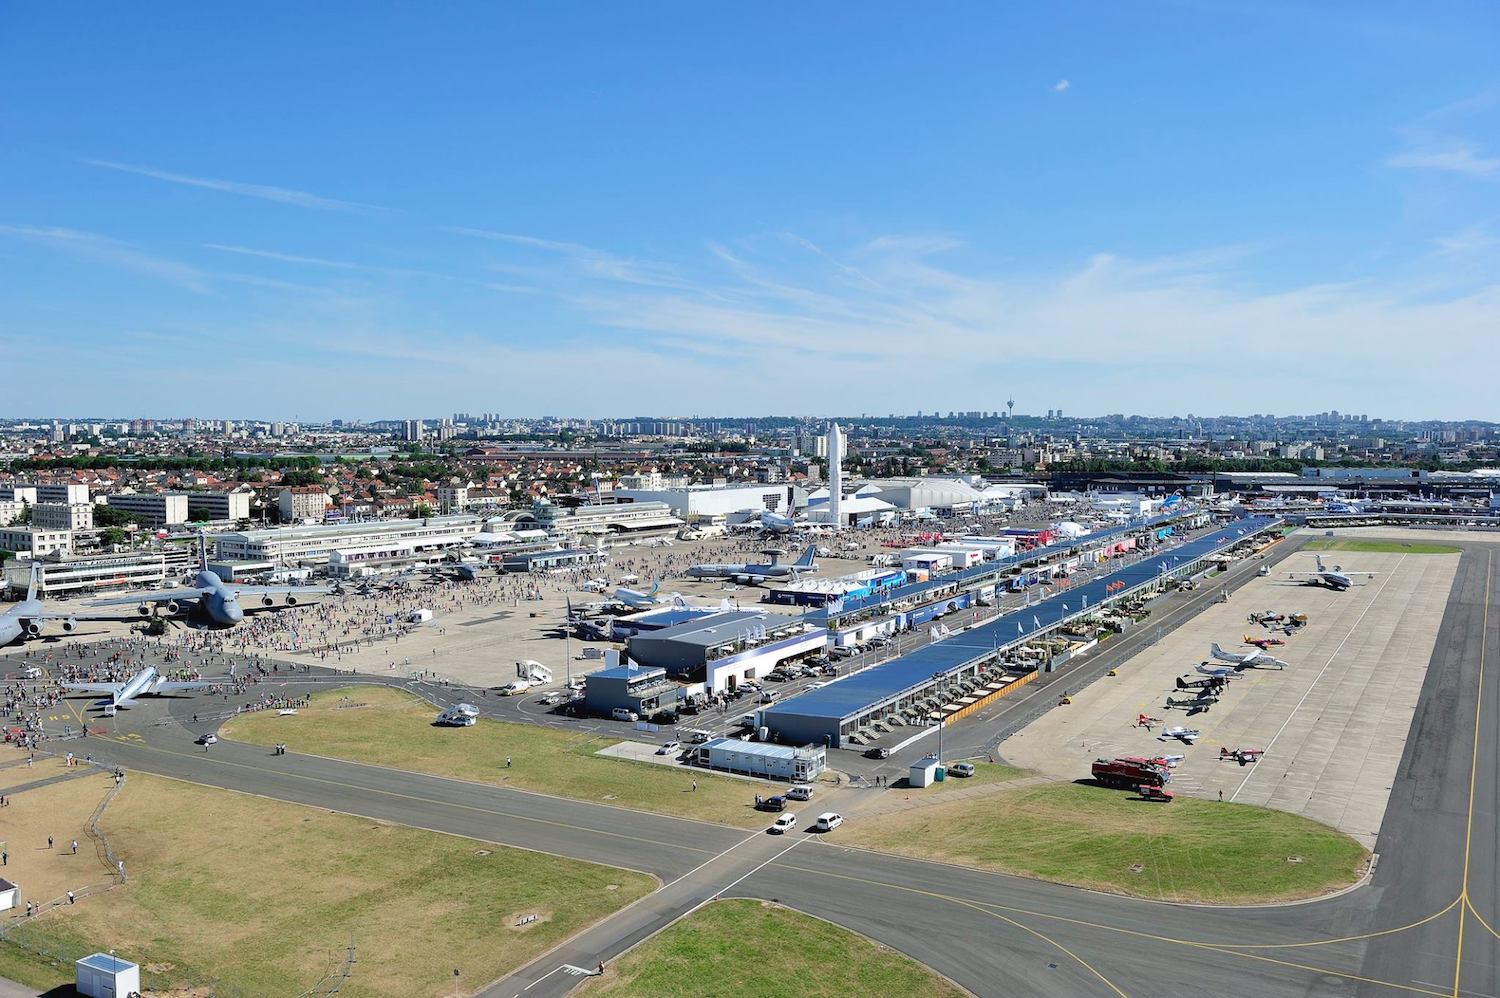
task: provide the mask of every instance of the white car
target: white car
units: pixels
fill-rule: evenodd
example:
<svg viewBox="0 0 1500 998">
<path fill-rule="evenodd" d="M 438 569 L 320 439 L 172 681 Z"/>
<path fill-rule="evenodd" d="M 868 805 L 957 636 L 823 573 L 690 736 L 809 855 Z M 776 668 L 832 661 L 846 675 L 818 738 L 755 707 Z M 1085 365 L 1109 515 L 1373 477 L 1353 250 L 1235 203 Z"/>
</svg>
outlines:
<svg viewBox="0 0 1500 998">
<path fill-rule="evenodd" d="M 669 755 L 678 750 L 680 746 L 678 741 L 673 740 L 669 740 L 656 749 L 655 754 L 662 756 Z"/>
<path fill-rule="evenodd" d="M 785 795 L 789 799 L 803 801 L 811 800 L 814 793 L 814 787 L 806 784 L 797 784 L 789 788 Z"/>
<path fill-rule="evenodd" d="M 777 817 L 767 831 L 772 834 L 783 834 L 789 831 L 797 825 L 797 818 L 795 814 L 789 813 L 783 813 Z"/>
<path fill-rule="evenodd" d="M 212 733 L 207 733 L 197 738 L 197 743 L 206 746 L 216 744 L 218 740 L 217 736 Z"/>
<path fill-rule="evenodd" d="M 817 831 L 824 832 L 829 832 L 843 824 L 844 820 L 841 815 L 833 812 L 828 812 L 819 815 L 814 826 Z"/>
</svg>

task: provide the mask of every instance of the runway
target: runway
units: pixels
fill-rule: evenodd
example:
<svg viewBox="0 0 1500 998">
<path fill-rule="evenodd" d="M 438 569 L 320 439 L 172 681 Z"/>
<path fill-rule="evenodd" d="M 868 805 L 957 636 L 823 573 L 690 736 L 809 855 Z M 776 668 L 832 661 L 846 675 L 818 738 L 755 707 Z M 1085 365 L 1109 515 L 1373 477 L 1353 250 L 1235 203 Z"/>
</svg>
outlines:
<svg viewBox="0 0 1500 998">
<path fill-rule="evenodd" d="M 847 848 L 833 835 L 772 837 L 681 819 L 319 758 L 269 755 L 263 748 L 226 743 L 196 752 L 186 725 L 141 726 L 135 738 L 87 740 L 96 758 L 141 771 L 652 873 L 668 886 L 592 928 L 484 992 L 505 997 L 564 994 L 581 980 L 575 970 L 594 967 L 716 895 L 771 899 L 866 934 L 933 967 L 976 994 L 1127 995 L 1172 991 L 1236 996 L 1421 994 L 1473 998 L 1497 995 L 1500 830 L 1496 826 L 1497 721 L 1500 717 L 1499 616 L 1488 611 L 1500 583 L 1493 547 L 1469 545 L 1464 550 L 1376 848 L 1379 860 L 1370 883 L 1334 899 L 1280 907 L 1208 908 L 1154 903 Z M 849 790 L 839 806 L 857 819 L 860 796 L 881 790 Z M 179 722 L 190 713 L 190 701 L 173 701 L 168 710 Z"/>
</svg>

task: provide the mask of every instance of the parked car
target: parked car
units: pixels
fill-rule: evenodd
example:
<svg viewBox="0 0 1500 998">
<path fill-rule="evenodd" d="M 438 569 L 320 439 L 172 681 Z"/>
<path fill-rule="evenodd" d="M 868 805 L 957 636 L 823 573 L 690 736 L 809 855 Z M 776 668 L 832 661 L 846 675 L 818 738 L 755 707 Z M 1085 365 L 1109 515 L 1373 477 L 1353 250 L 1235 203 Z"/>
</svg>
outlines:
<svg viewBox="0 0 1500 998">
<path fill-rule="evenodd" d="M 675 740 L 670 740 L 665 742 L 656 750 L 655 754 L 662 756 L 669 755 L 676 751 L 680 748 L 679 742 Z"/>
<path fill-rule="evenodd" d="M 759 810 L 780 812 L 785 810 L 786 806 L 786 798 L 782 796 L 774 796 L 766 798 L 762 798 L 758 806 Z"/>
<path fill-rule="evenodd" d="M 797 822 L 797 818 L 796 814 L 786 813 L 778 816 L 767 831 L 772 834 L 784 834 L 796 826 Z"/>
<path fill-rule="evenodd" d="M 636 712 L 623 708 L 614 708 L 611 713 L 612 718 L 619 721 L 630 722 L 638 722 L 639 716 Z"/>
<path fill-rule="evenodd" d="M 828 812 L 819 815 L 814 826 L 817 831 L 824 832 L 829 832 L 843 824 L 844 820 L 842 816 L 833 812 Z"/>
<path fill-rule="evenodd" d="M 976 768 L 973 764 L 964 762 L 950 764 L 945 771 L 952 776 L 967 778 L 974 776 L 976 772 Z"/>
<path fill-rule="evenodd" d="M 791 786 L 785 795 L 789 799 L 801 801 L 811 800 L 814 793 L 814 787 L 807 784 L 799 784 Z"/>
<path fill-rule="evenodd" d="M 882 747 L 875 747 L 867 750 L 863 753 L 865 758 L 882 760 L 890 757 L 890 749 Z"/>
</svg>

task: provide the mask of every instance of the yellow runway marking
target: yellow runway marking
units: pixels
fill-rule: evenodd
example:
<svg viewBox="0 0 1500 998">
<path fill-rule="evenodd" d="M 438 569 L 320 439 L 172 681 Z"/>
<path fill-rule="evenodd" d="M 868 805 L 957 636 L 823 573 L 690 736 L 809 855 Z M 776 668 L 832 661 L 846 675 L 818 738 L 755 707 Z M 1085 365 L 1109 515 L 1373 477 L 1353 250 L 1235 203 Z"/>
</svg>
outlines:
<svg viewBox="0 0 1500 998">
<path fill-rule="evenodd" d="M 1469 880 L 1475 799 L 1477 788 L 1478 760 L 1486 664 L 1487 636 L 1493 562 L 1493 550 L 1487 556 L 1484 597 L 1480 635 L 1479 670 L 1473 736 L 1473 748 L 1471 762 L 1471 773 L 1460 899 L 1464 902 L 1460 912 L 1452 993 L 1452 998 L 1460 998 L 1460 989 L 1466 917 L 1472 911 L 1482 924 L 1494 935 L 1494 931 L 1475 911 L 1469 895 Z"/>
<path fill-rule="evenodd" d="M 987 902 L 969 900 L 922 889 L 842 874 L 838 874 L 787 864 L 785 869 L 921 895 L 998 915 L 999 911 L 1057 921 L 1076 926 L 1106 931 L 1161 943 L 1186 947 L 1379 986 L 1411 993 L 1446 997 L 1444 992 L 1366 977 L 1345 971 L 1284 960 L 1223 945 L 1175 938 L 1057 915 Z M 1069 953 L 1118 993 L 1118 989 L 1093 967 Z M 1413 924 L 1423 924 L 1453 909 L 1451 904 L 1444 909 Z M 1020 923 L 1012 922 L 1018 927 L 1044 938 L 1041 934 Z M 1058 941 L 1047 939 L 1051 944 L 1068 953 Z M 1412 927 L 1404 926 L 1397 929 L 1370 934 L 1379 935 Z M 1347 937 L 1346 941 L 1361 937 Z"/>
</svg>

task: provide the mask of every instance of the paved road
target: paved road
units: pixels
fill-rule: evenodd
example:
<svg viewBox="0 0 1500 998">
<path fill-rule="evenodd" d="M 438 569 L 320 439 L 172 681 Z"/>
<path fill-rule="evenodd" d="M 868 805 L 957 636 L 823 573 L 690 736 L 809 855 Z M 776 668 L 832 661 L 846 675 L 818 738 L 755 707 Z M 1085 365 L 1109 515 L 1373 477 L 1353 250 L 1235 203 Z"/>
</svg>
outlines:
<svg viewBox="0 0 1500 998">
<path fill-rule="evenodd" d="M 978 994 L 1137 994 L 1165 991 L 1233 996 L 1423 994 L 1478 998 L 1497 995 L 1497 875 L 1496 776 L 1500 673 L 1493 663 L 1500 617 L 1487 609 L 1500 587 L 1500 567 L 1489 548 L 1474 545 L 1463 556 L 1377 848 L 1380 859 L 1372 884 L 1330 901 L 1271 908 L 1225 909 L 1155 904 L 841 847 L 836 837 L 792 836 L 789 841 L 695 822 L 329 760 L 269 755 L 263 749 L 226 743 L 195 753 L 184 725 L 147 726 L 139 744 L 89 739 L 96 756 L 132 768 L 654 873 L 668 885 L 487 990 L 502 997 L 566 993 L 579 979 L 568 967 L 592 968 L 717 894 L 772 899 L 850 927 L 923 961 Z M 857 814 L 861 791 L 844 791 L 845 812 Z M 189 708 L 179 700 L 168 709 L 180 719 Z"/>
</svg>

